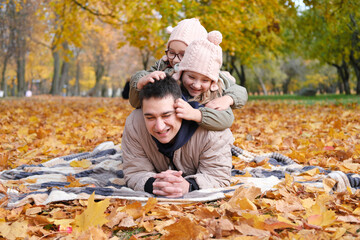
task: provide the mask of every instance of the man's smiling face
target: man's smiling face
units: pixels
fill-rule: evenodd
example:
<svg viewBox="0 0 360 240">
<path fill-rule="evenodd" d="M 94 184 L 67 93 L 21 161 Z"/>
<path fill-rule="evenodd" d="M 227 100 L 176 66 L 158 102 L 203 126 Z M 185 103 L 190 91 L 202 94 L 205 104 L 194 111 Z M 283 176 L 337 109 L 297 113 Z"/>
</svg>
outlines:
<svg viewBox="0 0 360 240">
<path fill-rule="evenodd" d="M 142 103 L 142 109 L 145 121 L 146 127 L 149 133 L 154 137 L 160 142 L 164 144 L 171 142 L 178 132 L 181 126 L 182 120 L 176 116 L 174 105 L 175 100 L 173 96 L 169 95 L 163 98 L 154 98 L 144 99 Z"/>
</svg>

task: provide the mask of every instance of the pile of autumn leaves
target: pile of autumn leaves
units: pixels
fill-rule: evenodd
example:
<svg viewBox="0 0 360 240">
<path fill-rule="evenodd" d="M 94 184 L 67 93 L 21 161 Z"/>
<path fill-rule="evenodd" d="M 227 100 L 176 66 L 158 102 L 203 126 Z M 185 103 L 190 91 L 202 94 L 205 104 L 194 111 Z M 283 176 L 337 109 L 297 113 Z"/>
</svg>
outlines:
<svg viewBox="0 0 360 240">
<path fill-rule="evenodd" d="M 275 190 L 262 194 L 259 188 L 238 188 L 232 196 L 217 202 L 178 205 L 170 204 L 159 204 L 155 198 L 150 198 L 146 204 L 122 200 L 106 199 L 96 202 L 92 196 L 87 200 L 79 200 L 49 204 L 45 206 L 26 205 L 15 209 L 0 208 L 0 235 L 8 239 L 24 238 L 35 239 L 90 239 L 126 239 L 132 235 L 132 239 L 206 239 L 210 238 L 235 239 L 306 239 L 335 239 L 339 238 L 356 239 L 360 237 L 360 191 L 352 192 L 332 193 L 331 188 L 333 182 L 324 182 L 325 189 L 310 188 L 294 181 L 288 174 Z M 116 144 L 121 144 L 121 136 L 126 118 L 132 109 L 128 103 L 121 99 L 85 98 L 56 98 L 47 96 L 28 99 L 0 100 L 0 170 L 14 168 L 23 164 L 38 164 L 53 158 L 79 152 L 90 151 L 101 142 L 112 141 Z M 250 101 L 243 109 L 235 111 L 236 119 L 232 127 L 236 145 L 251 152 L 259 154 L 275 151 L 287 155 L 301 164 L 319 166 L 331 170 L 338 170 L 348 173 L 355 173 L 360 171 L 360 106 L 356 104 L 329 104 L 323 103 L 311 105 L 280 102 Z M 6 196 L 0 200 L 1 206 L 5 206 L 7 201 L 6 192 L 9 187 L 27 193 L 26 182 L 13 181 L 9 185 L 0 185 L 0 192 Z M 256 167 L 255 163 L 246 163 L 235 157 L 233 163 L 236 169 L 241 170 L 249 166 Z M 315 180 L 319 172 L 313 171 L 303 176 L 307 181 Z"/>
</svg>

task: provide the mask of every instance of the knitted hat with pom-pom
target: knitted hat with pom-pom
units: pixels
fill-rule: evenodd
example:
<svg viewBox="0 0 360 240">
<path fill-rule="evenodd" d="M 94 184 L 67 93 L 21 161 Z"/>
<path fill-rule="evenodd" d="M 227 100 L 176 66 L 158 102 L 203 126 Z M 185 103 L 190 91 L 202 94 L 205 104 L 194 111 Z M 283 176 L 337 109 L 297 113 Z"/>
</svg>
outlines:
<svg viewBox="0 0 360 240">
<path fill-rule="evenodd" d="M 188 46 L 192 41 L 199 39 L 205 39 L 207 35 L 207 32 L 205 28 L 201 25 L 199 20 L 195 18 L 190 18 L 192 19 L 185 19 L 179 22 L 177 26 L 173 29 L 168 27 L 167 32 L 171 33 L 171 34 L 167 43 L 167 49 L 169 46 L 170 42 L 175 40 L 183 42 Z"/>
<path fill-rule="evenodd" d="M 193 41 L 187 48 L 184 56 L 182 60 L 179 65 L 178 70 L 172 77 L 178 81 L 181 76 L 183 71 L 190 71 L 194 72 L 199 73 L 211 79 L 212 83 L 210 89 L 212 92 L 218 89 L 217 81 L 218 83 L 220 69 L 222 65 L 222 50 L 219 45 L 222 41 L 222 34 L 218 31 L 213 31 L 208 34 L 207 39 L 202 39 Z"/>
</svg>

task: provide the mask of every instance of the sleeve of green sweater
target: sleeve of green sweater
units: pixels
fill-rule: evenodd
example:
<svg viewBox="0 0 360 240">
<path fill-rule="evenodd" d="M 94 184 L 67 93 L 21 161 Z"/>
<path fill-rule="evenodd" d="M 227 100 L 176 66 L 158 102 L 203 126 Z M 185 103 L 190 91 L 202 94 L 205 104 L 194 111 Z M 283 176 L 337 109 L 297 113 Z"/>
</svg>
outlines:
<svg viewBox="0 0 360 240">
<path fill-rule="evenodd" d="M 234 120 L 234 115 L 231 108 L 229 108 L 225 110 L 217 110 L 205 107 L 202 107 L 198 109 L 200 110 L 202 115 L 202 119 L 201 123 L 199 123 L 200 126 L 208 130 L 217 131 L 226 130 L 224 129 L 230 128 Z"/>
<path fill-rule="evenodd" d="M 234 100 L 234 104 L 229 108 L 225 110 L 221 111 L 205 107 L 200 108 L 202 116 L 202 121 L 198 124 L 206 129 L 210 130 L 217 131 L 223 130 L 230 127 L 235 119 L 233 114 L 232 109 L 242 108 L 247 102 L 248 96 L 247 92 L 245 88 L 236 84 L 234 78 L 227 72 L 222 71 L 220 74 L 220 79 L 224 85 L 224 90 L 223 95 L 228 95 Z"/>
<path fill-rule="evenodd" d="M 227 95 L 231 97 L 233 99 L 234 103 L 231 107 L 233 109 L 237 109 L 243 107 L 246 103 L 248 99 L 247 89 L 235 83 L 235 79 L 230 75 L 230 73 L 223 71 L 220 72 L 220 77 L 224 84 L 224 90 L 223 95 Z"/>
<path fill-rule="evenodd" d="M 129 101 L 132 107 L 136 108 L 140 108 L 141 106 L 140 100 L 139 97 L 139 91 L 137 88 L 137 84 L 140 78 L 144 77 L 145 76 L 150 73 L 150 72 L 143 70 L 141 71 L 139 71 L 132 76 L 130 80 L 129 100 Z"/>
</svg>

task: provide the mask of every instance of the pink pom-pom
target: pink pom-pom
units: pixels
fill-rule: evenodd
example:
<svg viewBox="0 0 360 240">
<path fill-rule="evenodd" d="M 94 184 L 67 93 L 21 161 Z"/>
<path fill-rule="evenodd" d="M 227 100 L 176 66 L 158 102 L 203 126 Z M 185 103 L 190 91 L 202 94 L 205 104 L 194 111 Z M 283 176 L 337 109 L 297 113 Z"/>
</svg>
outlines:
<svg viewBox="0 0 360 240">
<path fill-rule="evenodd" d="M 218 31 L 210 31 L 212 32 L 208 33 L 208 35 L 207 39 L 211 42 L 216 45 L 219 45 L 222 41 L 222 34 Z"/>
<path fill-rule="evenodd" d="M 166 29 L 166 33 L 171 34 L 174 28 L 172 26 L 168 26 Z"/>
</svg>

